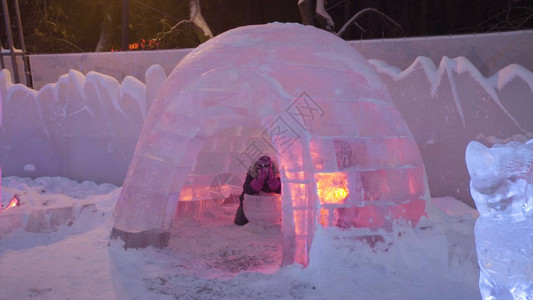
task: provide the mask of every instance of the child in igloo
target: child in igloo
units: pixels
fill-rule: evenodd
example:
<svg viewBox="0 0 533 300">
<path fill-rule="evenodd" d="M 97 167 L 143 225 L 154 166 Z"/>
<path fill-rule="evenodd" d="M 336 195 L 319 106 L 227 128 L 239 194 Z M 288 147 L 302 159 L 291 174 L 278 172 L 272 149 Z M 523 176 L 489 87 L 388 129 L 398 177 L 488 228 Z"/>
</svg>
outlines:
<svg viewBox="0 0 533 300">
<path fill-rule="evenodd" d="M 256 195 L 262 193 L 270 193 L 281 194 L 281 185 L 278 168 L 274 162 L 268 155 L 261 156 L 261 157 L 249 167 L 243 187 L 243 191 L 239 198 L 241 200 L 235 216 L 234 223 L 241 226 L 247 224 L 249 221 L 244 213 L 243 203 L 245 194 L 252 195 Z"/>
</svg>

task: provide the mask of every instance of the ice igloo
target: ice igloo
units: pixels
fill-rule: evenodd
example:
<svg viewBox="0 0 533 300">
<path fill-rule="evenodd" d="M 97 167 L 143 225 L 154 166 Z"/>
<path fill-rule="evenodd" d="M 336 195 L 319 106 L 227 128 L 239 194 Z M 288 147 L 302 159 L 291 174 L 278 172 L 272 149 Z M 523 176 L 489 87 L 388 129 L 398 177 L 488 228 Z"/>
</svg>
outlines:
<svg viewBox="0 0 533 300">
<path fill-rule="evenodd" d="M 162 87 L 147 117 L 114 212 L 115 222 L 111 237 L 125 240 L 125 247 L 168 246 L 170 229 L 180 201 L 200 201 L 210 198 L 210 183 L 221 174 L 239 174 L 243 178 L 253 153 L 264 152 L 272 154 L 279 164 L 282 187 L 282 266 L 296 262 L 307 266 L 314 230 L 334 226 L 391 229 L 395 221 L 402 220 L 414 225 L 424 215 L 429 194 L 424 166 L 416 143 L 406 124 L 392 103 L 387 89 L 365 58 L 344 41 L 330 33 L 309 26 L 276 23 L 265 25 L 247 26 L 231 30 L 199 46 L 178 64 Z"/>
</svg>

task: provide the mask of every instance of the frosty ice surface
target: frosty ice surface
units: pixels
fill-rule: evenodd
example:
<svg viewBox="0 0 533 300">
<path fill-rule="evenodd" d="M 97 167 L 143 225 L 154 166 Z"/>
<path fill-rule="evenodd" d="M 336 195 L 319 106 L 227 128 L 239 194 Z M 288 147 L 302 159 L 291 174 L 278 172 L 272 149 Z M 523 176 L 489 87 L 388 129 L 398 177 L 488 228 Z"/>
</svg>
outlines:
<svg viewBox="0 0 533 300">
<path fill-rule="evenodd" d="M 491 149 L 475 141 L 470 142 L 466 150 L 466 162 L 471 178 L 471 193 L 480 214 L 475 226 L 475 236 L 480 272 L 479 287 L 483 299 L 532 299 L 533 293 L 533 139 L 524 144 L 515 141 L 504 145 L 496 144 Z"/>
</svg>

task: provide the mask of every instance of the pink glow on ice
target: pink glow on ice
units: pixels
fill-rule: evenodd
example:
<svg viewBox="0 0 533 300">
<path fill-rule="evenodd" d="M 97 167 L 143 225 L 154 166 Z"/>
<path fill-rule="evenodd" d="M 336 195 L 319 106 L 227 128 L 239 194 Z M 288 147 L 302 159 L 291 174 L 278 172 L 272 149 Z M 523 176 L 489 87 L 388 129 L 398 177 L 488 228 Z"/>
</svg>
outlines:
<svg viewBox="0 0 533 300">
<path fill-rule="evenodd" d="M 169 231 L 179 201 L 209 200 L 209 180 L 220 174 L 235 172 L 244 179 L 246 169 L 233 167 L 233 157 L 244 152 L 249 145 L 263 143 L 263 151 L 270 151 L 279 163 L 282 185 L 282 205 L 283 264 L 300 263 L 306 266 L 309 262 L 309 252 L 315 230 L 321 226 L 353 227 L 391 230 L 396 219 L 405 219 L 415 225 L 424 213 L 427 187 L 422 161 L 414 140 L 407 126 L 392 103 L 386 87 L 365 59 L 343 40 L 316 28 L 294 24 L 270 24 L 244 27 L 229 31 L 201 45 L 180 62 L 167 79 L 148 114 L 125 182 L 115 209 L 115 229 L 123 231 L 147 232 L 155 228 L 162 232 Z M 301 105 L 314 104 L 313 111 Z M 302 109 L 315 115 L 301 113 Z M 276 136 L 280 130 L 285 136 Z M 299 109 L 295 114 L 291 108 Z"/>
<path fill-rule="evenodd" d="M 19 195 L 17 194 L 15 194 L 12 198 L 8 204 L 3 210 L 4 211 L 10 209 L 8 208 L 16 207 L 21 205 L 21 201 Z M 0 212 L 2 211 L 1 209 Z"/>
<path fill-rule="evenodd" d="M 292 202 L 292 206 L 295 208 L 305 208 L 307 204 L 306 185 L 307 184 L 292 183 L 288 183 L 286 187 L 290 189 L 290 191 Z"/>
</svg>

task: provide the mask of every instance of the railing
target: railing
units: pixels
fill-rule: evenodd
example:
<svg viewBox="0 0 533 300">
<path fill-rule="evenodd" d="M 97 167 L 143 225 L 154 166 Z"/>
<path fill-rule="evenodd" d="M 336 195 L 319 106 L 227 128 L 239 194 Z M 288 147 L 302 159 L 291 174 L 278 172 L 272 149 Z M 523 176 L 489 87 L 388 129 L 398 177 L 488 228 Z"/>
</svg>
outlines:
<svg viewBox="0 0 533 300">
<path fill-rule="evenodd" d="M 11 22 L 7 0 L 2 0 L 2 6 L 5 24 L 7 38 L 8 38 L 9 49 L 5 49 L 0 47 L 0 57 L 1 65 L 2 69 L 6 69 L 4 61 L 4 56 L 10 56 L 13 70 L 14 79 L 15 83 L 21 83 L 19 72 L 17 65 L 17 61 L 16 56 L 22 56 L 22 60 L 24 65 L 24 72 L 26 81 L 26 85 L 31 88 L 33 87 L 29 59 L 26 52 L 25 47 L 23 34 L 19 7 L 18 0 L 14 0 L 15 9 L 18 32 L 20 43 L 21 49 L 15 49 L 14 45 L 13 34 L 11 28 Z"/>
</svg>

